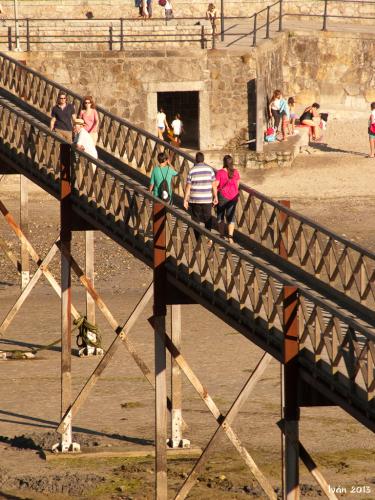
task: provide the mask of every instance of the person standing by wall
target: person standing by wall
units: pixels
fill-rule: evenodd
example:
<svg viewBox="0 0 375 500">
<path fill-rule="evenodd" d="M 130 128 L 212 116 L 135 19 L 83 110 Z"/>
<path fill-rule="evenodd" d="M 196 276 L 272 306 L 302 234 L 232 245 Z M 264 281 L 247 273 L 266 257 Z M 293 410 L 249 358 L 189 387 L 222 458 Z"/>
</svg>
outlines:
<svg viewBox="0 0 375 500">
<path fill-rule="evenodd" d="M 211 230 L 212 226 L 212 218 L 211 213 L 212 205 L 216 206 L 218 202 L 217 191 L 217 186 L 215 180 L 215 174 L 212 168 L 204 162 L 204 155 L 201 151 L 196 154 L 195 164 L 189 172 L 185 189 L 184 206 L 186 210 L 190 209 L 193 220 L 199 223 L 203 223 L 207 230 Z M 195 231 L 195 235 L 197 240 L 199 239 L 199 232 Z"/>
<path fill-rule="evenodd" d="M 273 125 L 277 132 L 280 122 L 281 117 L 280 112 L 280 103 L 282 95 L 281 91 L 279 90 L 275 90 L 271 98 L 269 105 L 269 117 L 273 119 Z"/>
<path fill-rule="evenodd" d="M 72 132 L 73 128 L 72 123 L 76 118 L 75 111 L 73 105 L 67 102 L 67 96 L 65 92 L 60 92 L 58 96 L 57 103 L 52 109 L 51 114 L 50 129 L 54 131 L 60 135 L 69 142 L 73 141 L 72 140 Z"/>
</svg>

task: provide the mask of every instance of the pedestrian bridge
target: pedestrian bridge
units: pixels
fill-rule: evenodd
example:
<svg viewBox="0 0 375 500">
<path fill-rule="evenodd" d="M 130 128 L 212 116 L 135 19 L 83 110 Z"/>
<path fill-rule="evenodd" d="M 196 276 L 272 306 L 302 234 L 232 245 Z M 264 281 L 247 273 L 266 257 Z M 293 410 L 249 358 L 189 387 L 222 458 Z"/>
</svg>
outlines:
<svg viewBox="0 0 375 500">
<path fill-rule="evenodd" d="M 165 414 L 167 402 L 163 378 L 165 371 L 165 348 L 169 350 L 185 372 L 216 416 L 220 427 L 225 419 L 186 366 L 179 350 L 165 333 L 165 306 L 193 302 L 209 310 L 284 365 L 285 416 L 284 429 L 288 461 L 293 453 L 293 433 L 287 425 L 298 422 L 298 406 L 321 404 L 338 405 L 370 430 L 375 431 L 375 254 L 288 208 L 287 204 L 275 201 L 241 183 L 237 210 L 235 243 L 231 246 L 214 231 L 209 232 L 195 223 L 181 207 L 187 174 L 193 162 L 192 157 L 141 129 L 99 107 L 100 127 L 98 147 L 99 159 L 95 160 L 67 143 L 48 128 L 50 111 L 61 89 L 78 110 L 83 98 L 0 52 L 0 167 L 2 173 L 17 172 L 27 177 L 61 202 L 62 224 L 59 246 L 67 273 L 76 263 L 70 253 L 70 231 L 98 229 L 154 269 L 154 315 L 151 322 L 156 331 L 156 370 L 157 430 L 156 441 L 158 498 L 165 498 Z M 170 154 L 171 162 L 178 173 L 173 206 L 167 206 L 147 192 L 148 180 L 158 153 L 165 150 Z M 59 428 L 68 441 L 76 405 L 65 398 L 65 414 Z M 63 270 L 62 281 L 63 301 L 70 284 Z M 260 476 L 256 476 L 270 498 L 277 498 Z M 63 360 L 70 355 L 69 343 L 63 340 Z M 289 493 L 297 486 L 295 477 L 287 483 Z M 125 341 L 124 331 L 113 325 L 120 340 Z M 0 326 L 0 334 L 8 323 L 7 317 Z M 195 230 L 201 234 L 200 242 L 195 239 Z M 66 318 L 72 313 L 67 301 Z M 70 334 L 70 325 L 61 335 Z M 324 479 L 320 478 L 319 484 L 325 489 Z M 6 209 L 1 202 L 1 210 L 6 216 Z M 91 282 L 83 277 L 89 290 Z M 66 374 L 70 366 L 62 364 Z M 47 259 L 41 272 L 49 265 Z"/>
</svg>

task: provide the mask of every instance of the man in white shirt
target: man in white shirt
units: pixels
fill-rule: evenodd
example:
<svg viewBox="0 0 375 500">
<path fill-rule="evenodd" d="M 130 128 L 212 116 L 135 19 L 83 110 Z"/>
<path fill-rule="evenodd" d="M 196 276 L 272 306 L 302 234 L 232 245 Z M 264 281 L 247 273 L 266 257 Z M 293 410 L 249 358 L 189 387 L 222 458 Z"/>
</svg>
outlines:
<svg viewBox="0 0 375 500">
<path fill-rule="evenodd" d="M 98 158 L 98 154 L 93 140 L 91 136 L 84 128 L 84 120 L 80 118 L 76 118 L 73 122 L 74 126 L 73 128 L 74 134 L 74 139 L 73 143 L 76 144 L 77 148 L 83 151 L 96 159 Z"/>
</svg>

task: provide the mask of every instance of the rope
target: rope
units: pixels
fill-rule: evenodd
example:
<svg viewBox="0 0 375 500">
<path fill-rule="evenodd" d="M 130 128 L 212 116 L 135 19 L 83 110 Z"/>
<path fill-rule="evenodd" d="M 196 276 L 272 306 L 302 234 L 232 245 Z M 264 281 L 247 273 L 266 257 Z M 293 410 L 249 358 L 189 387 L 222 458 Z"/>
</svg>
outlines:
<svg viewBox="0 0 375 500">
<path fill-rule="evenodd" d="M 76 338 L 76 343 L 79 348 L 88 346 L 98 348 L 102 348 L 101 345 L 102 337 L 97 326 L 88 322 L 86 316 L 81 315 L 73 321 L 74 327 L 71 332 L 73 334 L 77 328 L 79 332 Z M 61 337 L 50 343 L 50 344 L 29 350 L 4 350 L 0 349 L 0 354 L 3 353 L 7 354 L 6 359 L 27 359 L 35 357 L 37 353 L 44 350 L 48 350 L 52 347 L 60 343 L 61 343 Z M 94 335 L 90 335 L 91 331 Z"/>
</svg>

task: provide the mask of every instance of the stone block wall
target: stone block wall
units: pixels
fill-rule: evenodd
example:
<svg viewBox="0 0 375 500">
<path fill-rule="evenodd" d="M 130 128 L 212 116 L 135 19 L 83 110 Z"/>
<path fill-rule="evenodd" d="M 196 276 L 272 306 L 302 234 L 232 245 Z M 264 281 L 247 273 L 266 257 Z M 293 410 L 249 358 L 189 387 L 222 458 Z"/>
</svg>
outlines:
<svg viewBox="0 0 375 500">
<path fill-rule="evenodd" d="M 91 11 L 96 18 L 106 18 L 137 17 L 137 10 L 134 5 L 134 0 L 18 0 L 19 10 L 19 17 L 26 17 L 33 18 L 46 17 L 51 18 L 55 17 L 76 18 L 85 17 L 86 12 Z M 356 0 L 349 1 L 330 0 L 328 14 L 333 15 L 344 15 L 350 17 L 360 15 L 364 16 L 369 15 L 375 17 L 373 5 Z M 268 5 L 274 4 L 276 0 L 224 0 L 225 16 L 249 16 Z M 179 17 L 204 17 L 209 0 L 172 0 L 175 15 Z M 320 0 L 284 0 L 284 7 L 285 11 L 300 15 L 309 14 L 322 14 L 324 10 L 324 2 Z M 2 0 L 3 7 L 8 17 L 14 17 L 14 0 Z M 164 10 L 158 4 L 158 0 L 153 0 L 154 17 L 164 17 Z M 220 10 L 221 0 L 213 0 L 219 12 Z M 361 21 L 370 24 L 374 21 Z"/>
<path fill-rule="evenodd" d="M 244 56 L 216 50 L 206 51 L 189 49 L 182 51 L 163 50 L 127 52 L 37 52 L 25 53 L 27 64 L 48 77 L 81 94 L 91 93 L 98 102 L 112 112 L 127 119 L 133 123 L 154 133 L 156 132 L 155 119 L 157 108 L 157 92 L 199 91 L 200 101 L 200 148 L 205 149 L 213 149 L 222 147 L 243 129 L 248 129 L 248 83 L 256 78 L 256 61 L 254 49 Z"/>
<path fill-rule="evenodd" d="M 285 53 L 283 69 L 284 88 L 287 95 L 295 95 L 298 103 L 307 104 L 315 101 L 322 102 L 325 106 L 334 105 L 341 105 L 351 109 L 367 110 L 369 103 L 375 101 L 375 66 L 373 54 L 375 53 L 375 34 L 347 33 L 340 32 L 312 33 L 307 39 L 303 33 L 294 32 L 288 39 L 288 49 Z"/>
<path fill-rule="evenodd" d="M 95 18 L 106 18 L 137 17 L 137 10 L 134 5 L 134 0 L 23 0 L 19 0 L 19 17 L 47 17 L 51 18 L 63 16 L 72 18 L 79 17 L 84 17 L 86 12 L 90 11 L 94 14 Z M 259 10 L 268 4 L 275 3 L 270 0 L 224 0 L 226 16 L 248 16 Z M 208 0 L 172 0 L 173 7 L 175 15 L 179 17 L 204 17 L 207 9 Z M 13 0 L 2 0 L 3 7 L 9 17 L 13 17 Z M 164 17 L 164 9 L 159 6 L 157 0 L 153 0 L 153 13 L 155 17 Z M 219 11 L 220 9 L 220 0 L 213 1 Z"/>
</svg>

